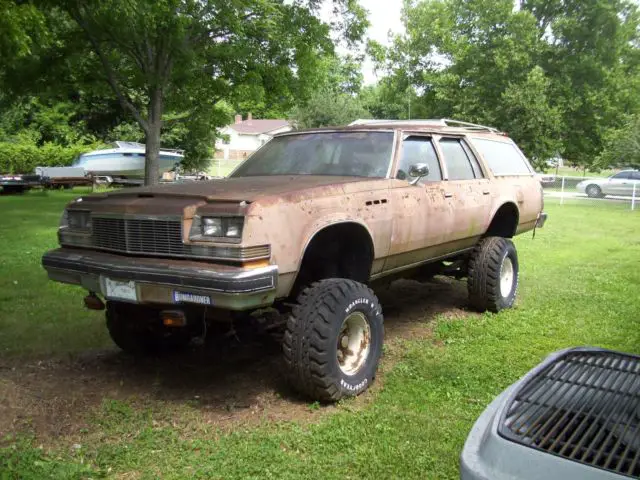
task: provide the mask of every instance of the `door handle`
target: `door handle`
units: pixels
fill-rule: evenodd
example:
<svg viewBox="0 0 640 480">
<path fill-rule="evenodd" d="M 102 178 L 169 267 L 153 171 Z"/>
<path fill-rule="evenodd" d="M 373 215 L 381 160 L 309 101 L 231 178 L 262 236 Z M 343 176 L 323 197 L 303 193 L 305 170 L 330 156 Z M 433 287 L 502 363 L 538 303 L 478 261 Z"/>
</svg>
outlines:
<svg viewBox="0 0 640 480">
<path fill-rule="evenodd" d="M 484 196 L 485 195 L 490 195 L 491 192 L 488 190 L 486 190 L 482 192 Z"/>
<path fill-rule="evenodd" d="M 444 192 L 444 197 L 447 198 L 451 198 L 453 197 L 453 193 L 448 192 Z"/>
</svg>

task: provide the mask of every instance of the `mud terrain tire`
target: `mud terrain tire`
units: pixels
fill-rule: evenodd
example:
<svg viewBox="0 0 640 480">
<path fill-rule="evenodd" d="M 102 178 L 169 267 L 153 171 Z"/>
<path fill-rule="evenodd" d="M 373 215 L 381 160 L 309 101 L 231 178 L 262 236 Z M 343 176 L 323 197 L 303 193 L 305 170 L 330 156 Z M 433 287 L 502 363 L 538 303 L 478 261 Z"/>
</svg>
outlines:
<svg viewBox="0 0 640 480">
<path fill-rule="evenodd" d="M 114 343 L 126 353 L 138 356 L 173 352 L 184 349 L 189 345 L 192 337 L 191 332 L 185 327 L 169 328 L 162 325 L 157 311 L 137 305 L 132 305 L 111 301 L 107 302 L 106 317 L 107 328 Z"/>
<path fill-rule="evenodd" d="M 516 249 L 512 241 L 501 237 L 487 237 L 478 244 L 471 255 L 468 271 L 468 288 L 469 300 L 471 307 L 479 311 L 485 311 L 498 312 L 504 309 L 513 307 L 517 292 L 519 267 Z"/>
<path fill-rule="evenodd" d="M 355 396 L 365 391 L 374 380 L 382 350 L 384 336 L 383 317 L 380 305 L 376 296 L 367 286 L 348 279 L 326 279 L 313 284 L 301 293 L 287 323 L 283 343 L 283 353 L 290 383 L 297 391 L 311 399 L 326 402 L 333 402 L 347 396 Z"/>
</svg>

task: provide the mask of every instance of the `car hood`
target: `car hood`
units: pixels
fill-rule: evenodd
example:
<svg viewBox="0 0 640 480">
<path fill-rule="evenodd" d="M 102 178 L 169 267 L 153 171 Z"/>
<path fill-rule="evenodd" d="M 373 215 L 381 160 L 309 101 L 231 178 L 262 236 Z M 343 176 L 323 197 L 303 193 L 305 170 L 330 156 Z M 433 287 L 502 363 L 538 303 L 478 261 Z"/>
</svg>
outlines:
<svg viewBox="0 0 640 480">
<path fill-rule="evenodd" d="M 176 215 L 191 217 L 196 209 L 208 204 L 212 209 L 216 204 L 225 211 L 241 212 L 238 209 L 263 199 L 267 202 L 286 197 L 293 202 L 310 196 L 317 197 L 319 188 L 322 195 L 333 195 L 343 193 L 348 184 L 351 190 L 366 190 L 372 188 L 372 182 L 380 179 L 353 177 L 296 175 L 298 176 L 271 176 L 230 178 L 206 181 L 198 181 L 168 184 L 137 188 L 127 188 L 117 191 L 86 196 L 71 203 L 67 208 L 76 209 L 89 209 L 95 213 L 145 215 L 161 216 Z"/>
<path fill-rule="evenodd" d="M 217 200 L 226 201 L 243 201 L 252 202 L 262 197 L 284 195 L 311 188 L 372 180 L 371 178 L 353 177 L 302 175 L 292 176 L 263 176 L 228 178 L 215 180 L 178 183 L 121 190 L 107 194 L 108 197 L 121 197 L 125 196 L 136 197 L 188 197 L 211 201 Z"/>
</svg>

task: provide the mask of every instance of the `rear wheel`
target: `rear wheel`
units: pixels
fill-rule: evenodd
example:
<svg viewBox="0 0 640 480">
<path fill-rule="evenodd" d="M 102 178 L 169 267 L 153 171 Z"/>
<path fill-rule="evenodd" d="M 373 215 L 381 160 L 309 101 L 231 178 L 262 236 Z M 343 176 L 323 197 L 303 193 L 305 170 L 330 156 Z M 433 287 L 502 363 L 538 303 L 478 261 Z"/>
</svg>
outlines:
<svg viewBox="0 0 640 480">
<path fill-rule="evenodd" d="M 503 309 L 512 307 L 515 301 L 518 284 L 519 265 L 515 246 L 511 240 L 500 237 L 487 237 L 480 242 L 471 255 L 468 272 L 468 286 L 469 300 L 472 307 L 480 311 L 487 311 L 498 312 Z"/>
<path fill-rule="evenodd" d="M 127 353 L 135 355 L 142 355 L 176 351 L 186 348 L 194 335 L 189 327 L 165 327 L 162 323 L 158 310 L 138 305 L 107 301 L 106 318 L 107 328 L 112 339 L 117 346 Z"/>
<path fill-rule="evenodd" d="M 382 312 L 377 297 L 367 286 L 351 280 L 341 279 L 327 279 L 313 284 L 301 293 L 287 323 L 283 344 L 284 359 L 289 371 L 290 382 L 297 391 L 315 400 L 326 401 L 336 401 L 346 396 L 355 396 L 365 391 L 374 379 L 382 351 L 384 333 Z"/>
<path fill-rule="evenodd" d="M 588 197 L 595 198 L 599 198 L 603 196 L 601 188 L 597 185 L 593 184 L 591 184 L 587 186 L 585 190 Z"/>
</svg>

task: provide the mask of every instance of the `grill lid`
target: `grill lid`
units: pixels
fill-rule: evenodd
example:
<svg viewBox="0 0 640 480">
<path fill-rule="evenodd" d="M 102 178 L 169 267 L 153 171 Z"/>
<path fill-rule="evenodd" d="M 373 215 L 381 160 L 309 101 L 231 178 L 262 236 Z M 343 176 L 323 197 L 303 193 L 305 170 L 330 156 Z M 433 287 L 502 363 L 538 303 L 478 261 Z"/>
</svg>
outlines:
<svg viewBox="0 0 640 480">
<path fill-rule="evenodd" d="M 634 478 L 640 478 L 640 357 L 596 348 L 577 348 L 561 352 L 551 357 L 531 372 L 509 398 L 503 411 L 498 430 L 499 434 L 510 441 L 570 460 L 594 467 Z"/>
</svg>

